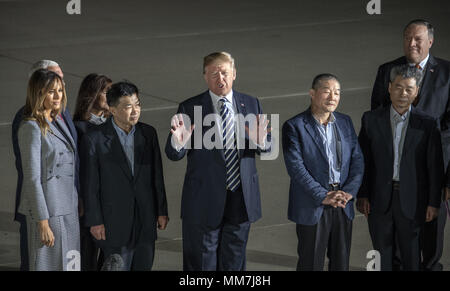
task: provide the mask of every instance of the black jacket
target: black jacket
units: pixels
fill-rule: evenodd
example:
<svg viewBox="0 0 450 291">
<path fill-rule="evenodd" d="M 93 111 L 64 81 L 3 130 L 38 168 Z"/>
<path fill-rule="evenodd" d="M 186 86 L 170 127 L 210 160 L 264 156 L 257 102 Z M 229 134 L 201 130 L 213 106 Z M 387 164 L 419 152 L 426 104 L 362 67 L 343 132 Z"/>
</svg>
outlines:
<svg viewBox="0 0 450 291">
<path fill-rule="evenodd" d="M 400 164 L 400 201 L 403 214 L 408 218 L 424 221 L 427 206 L 440 207 L 444 172 L 440 135 L 436 124 L 436 120 L 413 108 L 410 113 Z M 370 112 L 365 112 L 362 118 L 361 130 L 359 136 L 359 142 L 364 156 L 365 168 L 363 182 L 357 198 L 367 197 L 371 205 L 371 212 L 385 213 L 389 208 L 391 203 L 394 156 L 393 147 L 393 139 L 390 120 L 390 105 Z"/>
<path fill-rule="evenodd" d="M 107 122 L 87 132 L 83 137 L 81 145 L 81 168 L 80 172 L 82 192 L 85 204 L 85 226 L 94 226 L 104 224 L 106 232 L 106 241 L 100 241 L 100 246 L 118 247 L 128 245 L 131 238 L 138 232 L 140 242 L 150 242 L 156 239 L 157 216 L 168 216 L 167 203 L 164 183 L 162 163 L 157 135 L 153 127 L 143 123 L 137 123 L 134 135 L 134 177 L 131 170 L 110 117 Z"/>
<path fill-rule="evenodd" d="M 416 108 L 422 111 L 426 114 L 436 119 L 439 119 L 439 125 L 442 137 L 445 166 L 450 158 L 450 103 L 449 99 L 450 93 L 450 62 L 430 55 L 426 66 L 424 69 L 424 75 L 418 97 L 419 101 Z M 379 67 L 372 93 L 371 100 L 371 110 L 391 104 L 388 90 L 391 69 L 395 66 L 408 63 L 405 56 L 384 64 Z"/>
</svg>

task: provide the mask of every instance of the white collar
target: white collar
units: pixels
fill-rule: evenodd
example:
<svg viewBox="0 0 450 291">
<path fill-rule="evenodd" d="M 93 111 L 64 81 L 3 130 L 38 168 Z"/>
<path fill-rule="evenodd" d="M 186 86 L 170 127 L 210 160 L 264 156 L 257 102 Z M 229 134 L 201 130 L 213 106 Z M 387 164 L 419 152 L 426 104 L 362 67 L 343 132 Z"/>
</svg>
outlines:
<svg viewBox="0 0 450 291">
<path fill-rule="evenodd" d="M 392 104 L 391 103 L 390 109 L 391 117 L 394 117 L 394 119 L 396 115 L 398 119 L 399 118 L 403 121 L 405 121 L 408 117 L 411 111 L 411 104 L 409 107 L 408 111 L 407 111 L 402 115 L 399 114 L 394 108 Z"/>
<path fill-rule="evenodd" d="M 219 96 L 215 94 L 210 90 L 209 91 L 210 96 L 217 102 L 214 102 L 214 104 L 218 104 L 217 103 L 220 99 L 224 97 L 232 104 L 233 104 L 233 90 L 229 90 L 231 91 L 225 96 Z"/>
<path fill-rule="evenodd" d="M 428 54 L 426 58 L 419 63 L 420 67 L 421 67 L 421 71 L 423 71 L 426 65 L 430 55 Z M 414 66 L 417 64 L 412 63 L 409 63 L 410 66 Z"/>
</svg>

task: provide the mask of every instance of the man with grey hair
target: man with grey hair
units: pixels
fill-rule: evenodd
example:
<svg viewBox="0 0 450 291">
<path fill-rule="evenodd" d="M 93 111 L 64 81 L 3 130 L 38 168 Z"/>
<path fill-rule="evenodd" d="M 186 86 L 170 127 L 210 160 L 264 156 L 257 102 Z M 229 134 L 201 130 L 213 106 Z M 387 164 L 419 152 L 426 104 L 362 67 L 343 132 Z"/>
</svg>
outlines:
<svg viewBox="0 0 450 291">
<path fill-rule="evenodd" d="M 450 104 L 449 100 L 450 90 L 450 62 L 433 56 L 430 51 L 435 39 L 435 28 L 428 21 L 421 19 L 416 19 L 409 22 L 405 27 L 403 31 L 403 44 L 404 56 L 380 66 L 377 74 L 372 93 L 371 102 L 371 110 L 390 104 L 388 88 L 390 71 L 395 66 L 406 64 L 417 67 L 422 72 L 423 76 L 417 97 L 412 105 L 432 117 L 438 119 L 443 149 L 444 165 L 447 165 L 450 158 Z M 425 270 L 442 270 L 442 266 L 439 262 L 443 252 L 444 240 L 444 231 L 446 219 L 445 202 L 442 202 L 438 218 L 426 224 L 421 234 L 423 243 L 422 250 L 423 263 L 422 266 Z"/>
<path fill-rule="evenodd" d="M 20 199 L 23 179 L 23 175 L 20 150 L 18 140 L 18 135 L 17 135 L 19 126 L 23 118 L 23 112 L 24 108 L 22 106 L 16 114 L 12 123 L 12 139 L 14 154 L 16 159 L 15 163 L 18 176 L 16 192 L 16 199 L 14 220 L 20 223 L 20 243 L 21 263 L 20 270 L 25 271 L 29 270 L 28 252 L 27 233 L 25 216 L 17 212 Z M 40 69 L 46 69 L 54 72 L 63 78 L 63 73 L 58 63 L 50 60 L 40 60 L 32 65 L 27 76 L 30 77 L 36 71 Z M 71 115 L 67 107 L 61 115 L 71 134 L 76 144 L 77 144 L 77 133 L 71 117 Z M 79 163 L 78 155 L 76 153 L 76 170 L 75 185 L 79 191 L 78 173 Z"/>
<path fill-rule="evenodd" d="M 363 182 L 358 194 L 357 209 L 367 217 L 373 246 L 381 255 L 381 271 L 392 271 L 396 238 L 400 254 L 401 266 L 403 270 L 420 270 L 420 246 L 419 234 L 425 223 L 437 218 L 441 201 L 441 193 L 443 182 L 443 164 L 441 140 L 435 119 L 426 115 L 412 105 L 418 94 L 419 88 L 418 84 L 422 78 L 422 74 L 419 69 L 405 64 L 391 68 L 389 90 L 391 105 L 364 113 L 362 120 L 359 142 L 364 155 L 365 167 Z"/>
<path fill-rule="evenodd" d="M 52 71 L 56 73 L 62 78 L 64 77 L 63 73 L 58 63 L 54 61 L 50 60 L 41 60 L 33 64 L 29 71 L 28 77 L 30 78 L 32 74 L 36 71 L 40 69 L 46 69 Z"/>
</svg>

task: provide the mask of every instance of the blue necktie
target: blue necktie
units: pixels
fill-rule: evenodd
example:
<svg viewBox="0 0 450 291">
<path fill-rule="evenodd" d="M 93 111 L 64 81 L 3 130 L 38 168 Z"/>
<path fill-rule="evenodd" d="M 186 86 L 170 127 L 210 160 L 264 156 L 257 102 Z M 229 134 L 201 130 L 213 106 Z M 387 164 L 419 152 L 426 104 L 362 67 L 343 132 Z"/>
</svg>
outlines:
<svg viewBox="0 0 450 291">
<path fill-rule="evenodd" d="M 239 160 L 238 151 L 236 147 L 235 132 L 235 128 L 232 113 L 226 105 L 227 101 L 228 102 L 226 98 L 222 98 L 219 100 L 220 108 L 220 114 L 222 119 L 223 139 L 224 152 L 227 172 L 226 177 L 226 185 L 228 190 L 233 191 L 237 189 L 240 184 L 240 179 Z"/>
</svg>

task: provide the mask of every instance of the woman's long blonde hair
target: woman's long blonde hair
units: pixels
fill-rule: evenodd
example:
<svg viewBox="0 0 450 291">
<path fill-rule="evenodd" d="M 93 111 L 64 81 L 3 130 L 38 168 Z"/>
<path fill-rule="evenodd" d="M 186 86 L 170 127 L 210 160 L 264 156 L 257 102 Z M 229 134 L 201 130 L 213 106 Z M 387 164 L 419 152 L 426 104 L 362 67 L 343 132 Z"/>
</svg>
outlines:
<svg viewBox="0 0 450 291">
<path fill-rule="evenodd" d="M 54 88 L 56 82 L 60 83 L 62 87 L 63 93 L 61 105 L 57 111 L 52 111 L 50 115 L 54 118 L 64 110 L 66 106 L 67 100 L 64 83 L 62 79 L 59 75 L 52 71 L 41 69 L 33 73 L 28 82 L 27 95 L 24 111 L 24 120 L 33 120 L 37 122 L 44 137 L 50 129 L 49 125 L 46 120 L 44 102 L 49 91 Z"/>
</svg>

